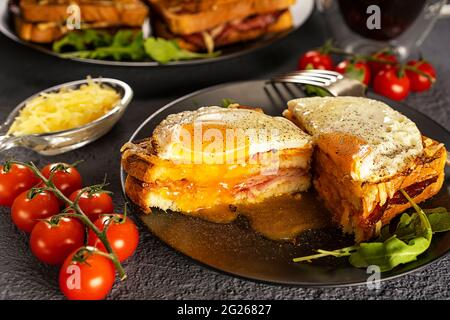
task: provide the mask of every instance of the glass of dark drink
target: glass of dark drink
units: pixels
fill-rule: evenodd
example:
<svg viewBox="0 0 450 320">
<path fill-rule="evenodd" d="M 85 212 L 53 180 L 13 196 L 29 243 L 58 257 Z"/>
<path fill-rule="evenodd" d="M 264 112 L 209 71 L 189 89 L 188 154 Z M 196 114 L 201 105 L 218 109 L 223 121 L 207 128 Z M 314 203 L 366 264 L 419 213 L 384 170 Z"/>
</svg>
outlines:
<svg viewBox="0 0 450 320">
<path fill-rule="evenodd" d="M 393 49 L 401 58 L 405 58 L 418 48 L 432 28 L 442 8 L 446 4 L 447 0 L 316 0 L 318 7 L 325 18 L 334 41 L 340 47 L 352 52 L 368 53 L 389 47 Z"/>
</svg>

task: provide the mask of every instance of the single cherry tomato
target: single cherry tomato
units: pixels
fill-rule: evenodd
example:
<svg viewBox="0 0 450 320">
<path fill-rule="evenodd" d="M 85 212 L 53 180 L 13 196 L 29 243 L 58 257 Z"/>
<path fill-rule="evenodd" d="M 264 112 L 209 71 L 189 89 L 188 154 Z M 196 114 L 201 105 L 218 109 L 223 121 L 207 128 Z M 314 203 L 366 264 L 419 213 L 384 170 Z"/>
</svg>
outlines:
<svg viewBox="0 0 450 320">
<path fill-rule="evenodd" d="M 25 166 L 16 164 L 12 164 L 6 171 L 4 166 L 0 166 L 0 206 L 6 206 L 11 207 L 14 200 L 18 195 L 27 190 L 31 188 L 39 182 L 38 178 L 32 171 L 32 170 Z"/>
<path fill-rule="evenodd" d="M 324 54 L 317 50 L 311 50 L 302 55 L 300 59 L 299 60 L 298 66 L 298 70 L 303 70 L 307 69 L 308 65 L 310 65 L 315 69 L 333 70 L 333 62 L 329 54 Z"/>
<path fill-rule="evenodd" d="M 123 222 L 123 215 L 116 214 L 114 215 L 105 215 L 96 220 L 94 224 L 101 230 L 103 230 L 106 223 L 110 220 L 106 235 L 109 242 L 112 248 L 115 252 L 121 262 L 125 260 L 133 254 L 139 242 L 139 234 L 136 226 L 132 220 L 128 217 Z M 88 240 L 88 244 L 98 249 L 106 252 L 106 250 L 99 238 L 89 229 Z"/>
<path fill-rule="evenodd" d="M 54 184 L 64 195 L 68 197 L 77 189 L 81 189 L 82 185 L 82 180 L 81 176 L 76 168 L 68 164 L 62 163 L 55 163 L 47 165 L 41 171 L 45 178 L 49 179 L 53 172 L 52 181 Z"/>
<path fill-rule="evenodd" d="M 109 214 L 114 212 L 113 202 L 111 197 L 107 193 L 103 192 L 96 192 L 92 193 L 84 192 L 80 197 L 78 202 L 79 206 L 84 213 L 88 216 L 91 221 L 97 220 L 100 214 Z M 76 198 L 81 190 L 77 190 L 70 195 L 70 200 L 74 202 Z"/>
<path fill-rule="evenodd" d="M 398 75 L 399 71 L 393 68 L 381 70 L 375 77 L 373 86 L 375 92 L 391 99 L 399 101 L 405 99 L 409 93 L 410 87 L 410 81 L 408 77 L 404 74 L 401 76 Z"/>
<path fill-rule="evenodd" d="M 99 254 L 95 253 L 95 248 L 77 249 L 66 258 L 60 270 L 59 277 L 59 284 L 61 292 L 70 300 L 97 300 L 104 299 L 111 290 L 115 279 L 115 270 L 112 261 L 108 258 Z"/>
<path fill-rule="evenodd" d="M 436 73 L 432 65 L 425 61 L 421 60 L 417 61 L 418 60 L 412 60 L 407 63 L 408 66 L 411 66 L 416 68 L 422 72 L 428 75 L 430 78 L 426 76 L 411 70 L 406 70 L 406 74 L 410 81 L 411 87 L 411 91 L 418 92 L 429 90 L 436 78 Z"/>
<path fill-rule="evenodd" d="M 369 61 L 369 66 L 371 70 L 372 75 L 376 76 L 379 71 L 383 69 L 388 69 L 394 67 L 394 64 L 385 63 L 373 61 Z M 393 54 L 388 52 L 378 52 L 374 54 L 373 53 L 372 57 L 382 61 L 390 62 L 394 63 L 398 63 L 397 57 Z"/>
<path fill-rule="evenodd" d="M 31 189 L 20 194 L 13 202 L 11 210 L 11 216 L 14 223 L 18 228 L 26 232 L 31 232 L 34 226 L 35 226 L 39 219 L 44 219 L 52 216 L 60 212 L 59 202 L 55 195 L 50 191 L 35 189 Z"/>
<path fill-rule="evenodd" d="M 368 64 L 362 61 L 359 61 L 355 63 L 351 63 L 350 61 L 346 60 L 345 60 L 341 62 L 336 66 L 335 71 L 336 71 L 342 74 L 347 74 L 352 78 L 354 78 L 362 82 L 366 85 L 370 85 L 369 84 L 371 77 L 371 72 L 369 67 Z"/>
<path fill-rule="evenodd" d="M 69 254 L 84 245 L 85 228 L 76 218 L 62 217 L 63 218 L 55 219 L 50 218 L 48 219 L 39 221 L 34 227 L 31 233 L 30 242 L 31 252 L 41 261 L 48 264 L 57 265 L 62 264 Z"/>
</svg>

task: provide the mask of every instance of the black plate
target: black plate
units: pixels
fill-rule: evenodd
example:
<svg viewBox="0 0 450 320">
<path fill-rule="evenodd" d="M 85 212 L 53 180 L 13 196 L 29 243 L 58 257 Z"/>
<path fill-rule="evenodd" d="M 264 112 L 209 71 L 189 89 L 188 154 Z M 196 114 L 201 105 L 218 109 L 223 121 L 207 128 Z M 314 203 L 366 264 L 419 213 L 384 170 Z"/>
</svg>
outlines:
<svg viewBox="0 0 450 320">
<path fill-rule="evenodd" d="M 297 2 L 292 8 L 294 20 L 294 25 L 292 29 L 288 31 L 279 33 L 271 34 L 261 38 L 255 41 L 251 41 L 240 44 L 229 46 L 223 49 L 221 55 L 217 57 L 173 62 L 162 65 L 154 61 L 123 61 L 101 60 L 92 59 L 70 58 L 70 60 L 102 65 L 118 66 L 152 67 L 165 66 L 188 65 L 202 64 L 226 60 L 245 55 L 270 45 L 283 38 L 300 27 L 306 20 L 312 12 L 314 5 L 313 0 L 303 0 Z M 2 0 L 0 3 L 0 31 L 9 38 L 17 42 L 50 55 L 61 58 L 59 54 L 52 51 L 50 47 L 24 41 L 17 36 L 14 29 L 14 24 L 9 13 L 8 6 L 8 0 Z"/>
<path fill-rule="evenodd" d="M 302 236 L 311 244 L 308 246 L 277 242 L 266 239 L 249 228 L 240 220 L 224 225 L 216 224 L 174 213 L 166 213 L 156 210 L 152 215 L 144 215 L 137 208 L 133 208 L 154 235 L 174 249 L 209 267 L 240 277 L 272 283 L 306 286 L 337 286 L 361 284 L 366 282 L 368 275 L 364 269 L 357 269 L 349 265 L 346 258 L 337 259 L 333 258 L 318 260 L 312 264 L 304 263 L 293 263 L 292 258 L 307 253 L 311 253 L 311 249 L 325 246 L 332 242 L 336 248 L 336 241 L 342 237 L 338 232 L 308 232 Z M 265 86 L 265 81 L 258 80 L 220 85 L 205 89 L 183 97 L 167 105 L 156 112 L 141 124 L 129 140 L 133 141 L 150 136 L 155 126 L 170 114 L 188 110 L 194 110 L 201 106 L 220 105 L 223 98 L 231 99 L 245 105 L 262 107 L 267 114 L 280 115 L 285 104 L 278 100 L 276 90 Z M 431 247 L 414 262 L 400 266 L 391 271 L 382 274 L 382 280 L 388 279 L 409 273 L 445 256 L 450 251 L 450 232 L 435 235 Z M 401 103 L 394 102 L 374 94 L 369 94 L 370 98 L 384 101 L 414 121 L 423 134 L 450 146 L 450 133 L 431 119 L 412 108 Z M 425 208 L 440 206 L 450 209 L 450 174 L 447 170 L 444 186 L 439 194 L 421 205 Z M 299 97 L 304 95 L 299 89 L 294 94 Z M 122 170 L 121 175 L 123 188 L 125 174 Z M 278 87 L 279 93 L 286 94 L 282 87 Z"/>
</svg>

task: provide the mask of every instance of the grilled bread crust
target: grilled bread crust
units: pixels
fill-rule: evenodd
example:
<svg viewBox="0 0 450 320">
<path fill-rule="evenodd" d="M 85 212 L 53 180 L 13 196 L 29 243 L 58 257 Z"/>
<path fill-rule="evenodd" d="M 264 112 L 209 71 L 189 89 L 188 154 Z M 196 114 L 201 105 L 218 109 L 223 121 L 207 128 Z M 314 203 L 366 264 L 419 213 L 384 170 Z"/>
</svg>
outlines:
<svg viewBox="0 0 450 320">
<path fill-rule="evenodd" d="M 26 0 L 21 0 L 19 4 L 22 18 L 26 21 L 35 23 L 42 22 L 64 23 L 69 16 L 67 9 L 69 5 L 76 4 L 80 7 L 81 19 L 84 22 L 100 22 L 107 23 L 111 25 L 122 25 L 134 27 L 140 27 L 148 15 L 148 8 L 144 3 L 139 0 L 122 0 L 118 1 L 104 0 L 96 1 L 92 0 L 62 1 L 48 1 Z"/>
</svg>

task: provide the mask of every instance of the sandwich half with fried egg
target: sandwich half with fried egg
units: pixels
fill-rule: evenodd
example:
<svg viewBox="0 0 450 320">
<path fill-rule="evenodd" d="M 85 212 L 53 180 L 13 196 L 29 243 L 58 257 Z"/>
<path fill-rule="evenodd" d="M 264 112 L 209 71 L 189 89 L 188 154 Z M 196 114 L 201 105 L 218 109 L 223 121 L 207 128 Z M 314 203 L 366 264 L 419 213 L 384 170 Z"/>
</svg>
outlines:
<svg viewBox="0 0 450 320">
<path fill-rule="evenodd" d="M 314 186 L 335 220 L 346 233 L 353 233 L 357 242 L 365 241 L 378 234 L 381 226 L 388 224 L 390 220 L 411 206 L 400 191 L 402 188 L 417 204 L 433 196 L 441 189 L 444 179 L 444 170 L 446 159 L 446 149 L 443 145 L 422 135 L 414 122 L 382 102 L 359 97 L 315 97 L 298 99 L 290 101 L 284 115 L 312 136 L 316 146 L 314 157 Z"/>
<path fill-rule="evenodd" d="M 152 207 L 180 212 L 216 222 L 228 222 L 237 217 L 232 208 L 238 204 L 257 203 L 274 196 L 305 191 L 310 187 L 310 161 L 312 154 L 311 138 L 290 121 L 282 117 L 273 117 L 265 114 L 259 109 L 245 108 L 237 106 L 226 108 L 212 106 L 170 115 L 156 127 L 151 137 L 138 142 L 124 144 L 122 151 L 122 165 L 127 174 L 125 190 L 129 198 L 147 213 Z M 226 208 L 226 210 L 212 210 L 216 208 Z"/>
</svg>

